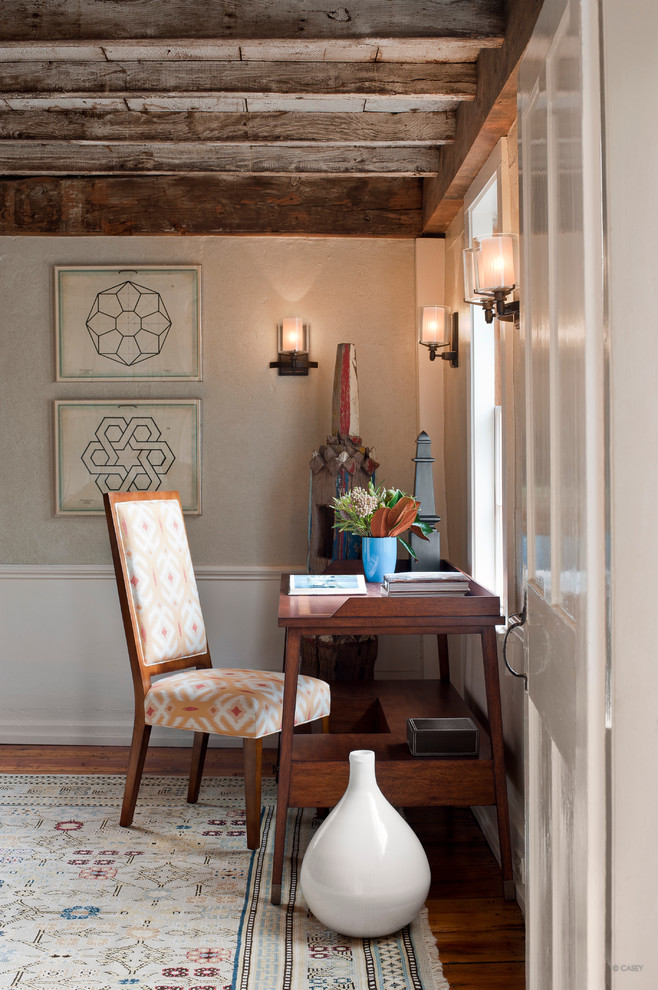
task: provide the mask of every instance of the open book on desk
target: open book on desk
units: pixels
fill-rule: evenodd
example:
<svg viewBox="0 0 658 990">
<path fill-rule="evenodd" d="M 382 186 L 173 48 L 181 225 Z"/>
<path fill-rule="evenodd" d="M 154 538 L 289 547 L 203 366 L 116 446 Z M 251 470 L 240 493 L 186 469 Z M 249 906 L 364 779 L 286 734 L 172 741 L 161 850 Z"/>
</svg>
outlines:
<svg viewBox="0 0 658 990">
<path fill-rule="evenodd" d="M 362 574 L 290 574 L 288 595 L 329 595 L 340 596 L 363 595 L 367 594 L 365 578 Z"/>
</svg>

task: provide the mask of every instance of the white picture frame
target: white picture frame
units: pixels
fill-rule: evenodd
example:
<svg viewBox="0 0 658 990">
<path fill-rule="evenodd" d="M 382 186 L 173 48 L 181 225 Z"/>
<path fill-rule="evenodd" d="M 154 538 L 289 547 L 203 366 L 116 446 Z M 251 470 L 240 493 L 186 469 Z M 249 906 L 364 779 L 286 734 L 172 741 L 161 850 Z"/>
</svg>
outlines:
<svg viewBox="0 0 658 990">
<path fill-rule="evenodd" d="M 179 492 L 184 513 L 201 514 L 200 427 L 200 399 L 169 399 L 165 400 L 54 400 L 56 516 L 103 514 L 103 491 L 140 491 L 175 490 Z"/>
<path fill-rule="evenodd" d="M 54 266 L 55 347 L 56 381 L 201 381 L 202 375 L 200 265 L 132 265 L 110 266 Z"/>
</svg>

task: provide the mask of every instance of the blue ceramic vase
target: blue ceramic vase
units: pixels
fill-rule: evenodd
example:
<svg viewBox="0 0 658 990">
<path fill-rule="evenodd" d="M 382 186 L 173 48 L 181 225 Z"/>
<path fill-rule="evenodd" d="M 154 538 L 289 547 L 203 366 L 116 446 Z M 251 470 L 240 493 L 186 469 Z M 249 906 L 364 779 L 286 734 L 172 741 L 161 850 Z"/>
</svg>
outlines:
<svg viewBox="0 0 658 990">
<path fill-rule="evenodd" d="M 394 572 L 397 558 L 397 537 L 362 537 L 362 559 L 366 582 L 381 583 L 385 574 Z"/>
</svg>

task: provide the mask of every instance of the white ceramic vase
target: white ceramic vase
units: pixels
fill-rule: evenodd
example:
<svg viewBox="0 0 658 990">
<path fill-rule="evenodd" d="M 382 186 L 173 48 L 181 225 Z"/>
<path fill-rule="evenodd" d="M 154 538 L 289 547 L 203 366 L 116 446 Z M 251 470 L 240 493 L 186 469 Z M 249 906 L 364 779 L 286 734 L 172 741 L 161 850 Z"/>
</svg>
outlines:
<svg viewBox="0 0 658 990">
<path fill-rule="evenodd" d="M 374 751 L 356 750 L 349 754 L 350 774 L 347 790 L 310 842 L 303 861 L 300 880 L 303 893 L 309 908 L 319 921 L 339 934 L 354 937 L 378 937 L 393 933 L 412 921 L 425 902 L 430 884 L 430 868 L 424 849 L 412 829 L 381 793 L 376 781 Z"/>
</svg>

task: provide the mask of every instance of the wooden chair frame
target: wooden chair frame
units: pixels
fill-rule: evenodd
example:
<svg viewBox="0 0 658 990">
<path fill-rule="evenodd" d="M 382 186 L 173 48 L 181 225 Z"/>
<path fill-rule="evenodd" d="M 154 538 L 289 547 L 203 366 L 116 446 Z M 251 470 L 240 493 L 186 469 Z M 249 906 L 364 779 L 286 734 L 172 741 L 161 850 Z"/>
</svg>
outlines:
<svg viewBox="0 0 658 990">
<path fill-rule="evenodd" d="M 181 505 L 178 492 L 174 491 L 132 493 L 113 492 L 104 494 L 104 503 L 121 610 L 132 675 L 135 704 L 134 724 L 120 822 L 122 827 L 129 827 L 132 823 L 152 727 L 145 722 L 144 701 L 154 676 L 189 669 L 205 669 L 213 667 L 209 650 L 173 660 L 150 664 L 145 663 L 134 603 L 129 587 L 130 580 L 125 561 L 120 551 L 117 533 L 119 525 L 115 507 L 120 502 L 175 500 Z M 260 844 L 261 778 L 262 770 L 262 738 L 243 738 L 243 756 L 248 849 L 257 849 Z M 209 737 L 208 733 L 194 732 L 187 800 L 190 804 L 198 801 Z"/>
</svg>

